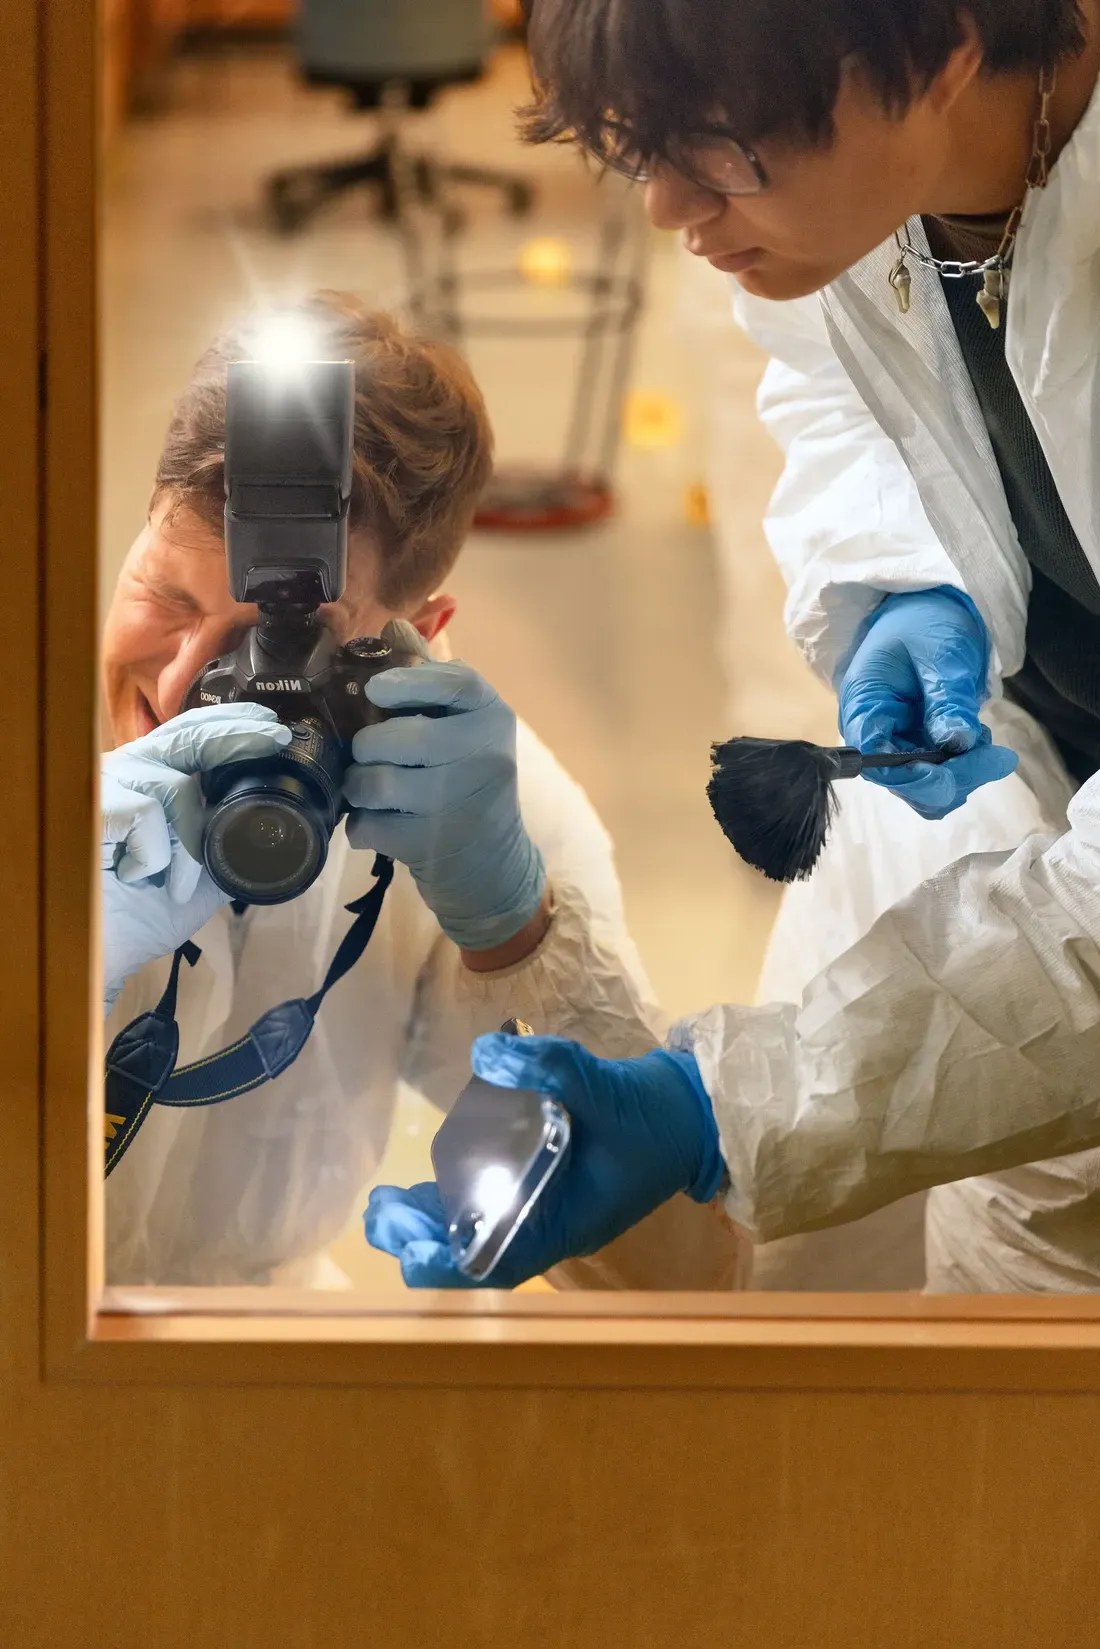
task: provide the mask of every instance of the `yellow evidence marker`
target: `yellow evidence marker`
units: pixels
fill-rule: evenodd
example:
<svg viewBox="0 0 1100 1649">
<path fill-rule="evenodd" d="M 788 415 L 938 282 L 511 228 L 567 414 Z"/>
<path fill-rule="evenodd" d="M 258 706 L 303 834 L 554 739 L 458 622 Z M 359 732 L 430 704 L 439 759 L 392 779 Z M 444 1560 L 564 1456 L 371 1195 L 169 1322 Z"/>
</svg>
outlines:
<svg viewBox="0 0 1100 1649">
<path fill-rule="evenodd" d="M 623 413 L 623 432 L 627 444 L 637 449 L 652 450 L 674 446 L 681 441 L 683 433 L 683 418 L 679 403 L 669 396 L 658 392 L 636 391 L 626 397 Z"/>
<path fill-rule="evenodd" d="M 570 246 L 565 240 L 553 237 L 540 237 L 526 241 L 519 254 L 519 268 L 523 277 L 532 284 L 547 286 L 565 285 L 569 280 L 572 262 Z"/>
<path fill-rule="evenodd" d="M 705 484 L 695 481 L 685 489 L 684 500 L 684 514 L 688 525 L 697 528 L 707 528 L 710 524 L 709 496 Z"/>
</svg>

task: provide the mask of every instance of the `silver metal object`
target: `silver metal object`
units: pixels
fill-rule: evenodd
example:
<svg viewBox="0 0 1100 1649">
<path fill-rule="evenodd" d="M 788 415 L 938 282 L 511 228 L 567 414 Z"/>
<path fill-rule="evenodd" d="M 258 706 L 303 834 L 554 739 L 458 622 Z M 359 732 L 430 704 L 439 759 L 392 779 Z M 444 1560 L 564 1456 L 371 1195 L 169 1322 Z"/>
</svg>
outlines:
<svg viewBox="0 0 1100 1649">
<path fill-rule="evenodd" d="M 975 299 L 992 329 L 999 328 L 1009 288 L 1010 263 L 1026 200 L 1032 190 L 1044 188 L 1048 181 L 1052 136 L 1048 109 L 1056 84 L 1056 70 L 1043 68 L 1038 85 L 1039 107 L 1033 133 L 1033 145 L 1025 180 L 1024 195 L 1007 219 L 1000 243 L 992 256 L 984 260 L 939 259 L 922 251 L 913 244 L 907 225 L 894 234 L 901 255 L 888 276 L 901 314 L 909 313 L 911 278 L 907 265 L 907 259 L 933 270 L 943 279 L 955 279 L 978 275 L 983 277 L 982 287 Z"/>
</svg>

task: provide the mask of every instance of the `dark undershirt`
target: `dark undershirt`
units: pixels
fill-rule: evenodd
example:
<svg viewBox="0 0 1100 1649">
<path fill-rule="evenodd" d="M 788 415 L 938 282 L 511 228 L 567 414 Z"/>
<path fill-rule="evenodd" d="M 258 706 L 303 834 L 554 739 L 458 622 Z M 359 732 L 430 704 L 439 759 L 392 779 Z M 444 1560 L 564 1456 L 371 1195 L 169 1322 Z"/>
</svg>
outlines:
<svg viewBox="0 0 1100 1649">
<path fill-rule="evenodd" d="M 941 281 L 960 347 L 986 425 L 1019 542 L 1032 570 L 1032 589 L 1028 607 L 1025 663 L 1019 673 L 1005 682 L 1005 695 L 1034 715 L 1053 737 L 1071 773 L 1081 783 L 1100 768 L 1100 587 L 1066 514 L 1052 476 L 1005 359 L 1005 326 L 992 330 L 975 301 L 981 278 L 972 276 Z M 997 251 L 1005 218 L 980 219 L 925 219 L 931 251 L 939 258 L 982 259 Z"/>
</svg>

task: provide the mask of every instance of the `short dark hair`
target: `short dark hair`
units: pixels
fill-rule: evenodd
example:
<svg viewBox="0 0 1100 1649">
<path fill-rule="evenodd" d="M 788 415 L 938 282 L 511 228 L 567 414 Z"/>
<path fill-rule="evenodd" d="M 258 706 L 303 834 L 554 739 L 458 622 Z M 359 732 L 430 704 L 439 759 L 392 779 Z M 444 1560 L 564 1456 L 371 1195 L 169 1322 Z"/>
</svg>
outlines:
<svg viewBox="0 0 1100 1649">
<path fill-rule="evenodd" d="M 629 131 L 631 151 L 646 160 L 667 158 L 677 140 L 719 118 L 747 143 L 780 136 L 822 145 L 830 141 L 842 59 L 854 55 L 885 110 L 899 114 L 934 78 L 963 38 L 964 18 L 970 18 L 980 40 L 988 75 L 1046 68 L 1084 48 L 1079 0 L 527 0 L 529 45 L 536 92 L 535 102 L 520 114 L 525 136 L 532 142 L 577 141 L 598 154 L 610 123 Z"/>
<path fill-rule="evenodd" d="M 322 291 L 277 312 L 309 321 L 329 358 L 352 360 L 355 370 L 355 416 L 350 528 L 371 536 L 378 549 L 378 598 L 393 611 L 435 592 L 454 565 L 491 469 L 493 438 L 484 402 L 466 362 L 445 343 L 406 332 L 390 314 L 371 309 L 349 293 Z M 224 458 L 228 364 L 251 355 L 256 329 L 268 316 L 258 314 L 224 333 L 203 353 L 174 411 L 157 469 L 151 509 L 167 499 L 169 518 L 183 508 L 220 536 L 224 526 Z"/>
</svg>

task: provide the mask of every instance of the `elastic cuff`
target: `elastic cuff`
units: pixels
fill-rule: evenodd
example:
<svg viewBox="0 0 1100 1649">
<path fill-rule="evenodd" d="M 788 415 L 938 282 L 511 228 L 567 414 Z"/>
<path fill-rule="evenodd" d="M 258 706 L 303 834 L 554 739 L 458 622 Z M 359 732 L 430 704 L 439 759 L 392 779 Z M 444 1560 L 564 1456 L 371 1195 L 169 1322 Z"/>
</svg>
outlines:
<svg viewBox="0 0 1100 1649">
<path fill-rule="evenodd" d="M 685 1188 L 686 1194 L 699 1203 L 710 1203 L 729 1180 L 727 1166 L 723 1157 L 719 1132 L 711 1100 L 703 1082 L 697 1062 L 691 1053 L 666 1048 L 658 1051 L 663 1057 L 675 1063 L 687 1079 L 698 1102 L 705 1126 L 705 1142 L 700 1167 L 693 1183 Z"/>
<path fill-rule="evenodd" d="M 504 907 L 469 917 L 436 913 L 443 932 L 461 949 L 470 951 L 491 950 L 507 943 L 531 921 L 539 909 L 546 890 L 547 874 L 541 851 L 527 838 L 528 853 L 517 891 Z"/>
</svg>

